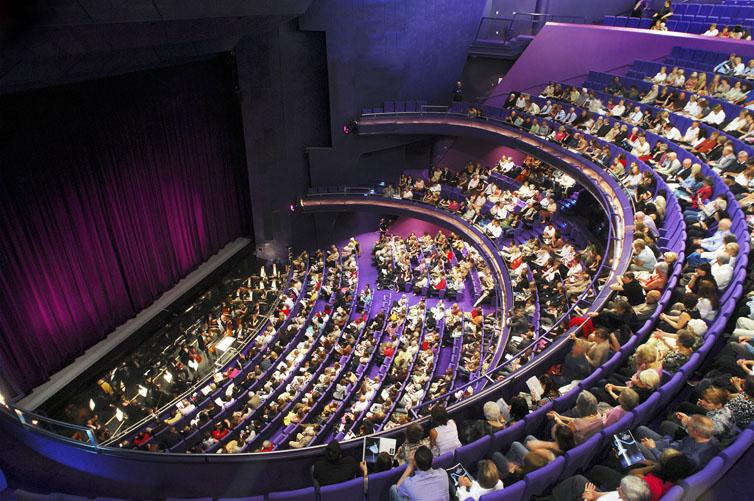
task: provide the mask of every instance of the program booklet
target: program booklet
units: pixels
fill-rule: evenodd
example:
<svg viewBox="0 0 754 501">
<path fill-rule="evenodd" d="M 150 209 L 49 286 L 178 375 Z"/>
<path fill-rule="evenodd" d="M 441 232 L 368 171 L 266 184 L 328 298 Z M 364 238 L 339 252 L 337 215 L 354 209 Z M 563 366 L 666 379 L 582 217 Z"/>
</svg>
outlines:
<svg viewBox="0 0 754 501">
<path fill-rule="evenodd" d="M 397 439 L 372 437 L 364 437 L 363 447 L 362 460 L 367 462 L 368 464 L 372 464 L 376 463 L 377 457 L 380 453 L 385 452 L 389 454 L 391 458 L 396 454 Z"/>
<path fill-rule="evenodd" d="M 614 452 L 620 461 L 623 468 L 629 468 L 645 459 L 637 442 L 630 431 L 626 431 L 614 435 L 612 439 Z"/>
<path fill-rule="evenodd" d="M 456 488 L 457 489 L 461 487 L 459 481 L 460 478 L 464 476 L 468 478 L 473 481 L 474 477 L 469 473 L 461 463 L 459 463 L 454 466 L 446 470 L 450 478 L 453 482 Z"/>
</svg>

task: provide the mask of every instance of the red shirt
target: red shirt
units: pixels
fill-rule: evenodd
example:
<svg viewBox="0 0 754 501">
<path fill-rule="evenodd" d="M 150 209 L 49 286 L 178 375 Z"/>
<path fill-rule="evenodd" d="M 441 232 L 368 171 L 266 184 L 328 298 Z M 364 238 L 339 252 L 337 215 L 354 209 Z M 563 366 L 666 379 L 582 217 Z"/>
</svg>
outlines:
<svg viewBox="0 0 754 501">
<path fill-rule="evenodd" d="M 697 191 L 696 195 L 692 201 L 692 208 L 699 208 L 698 201 L 700 198 L 703 203 L 712 196 L 713 192 L 713 188 L 709 185 L 705 185 Z"/>
<path fill-rule="evenodd" d="M 224 430 L 216 429 L 211 432 L 211 436 L 217 440 L 220 440 L 229 434 L 229 430 L 225 429 Z"/>
<path fill-rule="evenodd" d="M 656 476 L 652 473 L 649 473 L 643 477 L 643 479 L 649 487 L 651 494 L 651 501 L 659 501 L 661 497 L 669 491 L 673 486 L 671 482 L 663 480 Z"/>
</svg>

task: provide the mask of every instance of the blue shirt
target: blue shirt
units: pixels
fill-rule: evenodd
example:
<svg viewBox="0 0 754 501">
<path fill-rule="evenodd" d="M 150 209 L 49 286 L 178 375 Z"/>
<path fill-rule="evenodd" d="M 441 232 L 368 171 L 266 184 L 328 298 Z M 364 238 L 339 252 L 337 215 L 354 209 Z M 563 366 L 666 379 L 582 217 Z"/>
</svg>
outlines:
<svg viewBox="0 0 754 501">
<path fill-rule="evenodd" d="M 412 501 L 449 501 L 449 479 L 447 473 L 444 469 L 431 469 L 424 471 L 417 469 L 411 477 L 405 479 L 398 489 L 399 494 L 407 497 Z"/>
</svg>

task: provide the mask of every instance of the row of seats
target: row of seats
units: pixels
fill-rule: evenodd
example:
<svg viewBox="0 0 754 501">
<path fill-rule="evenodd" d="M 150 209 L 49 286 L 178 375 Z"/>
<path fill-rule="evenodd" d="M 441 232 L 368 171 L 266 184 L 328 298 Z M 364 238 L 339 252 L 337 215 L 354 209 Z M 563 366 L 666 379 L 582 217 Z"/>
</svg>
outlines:
<svg viewBox="0 0 754 501">
<path fill-rule="evenodd" d="M 470 465 L 491 451 L 499 449 L 515 440 L 520 439 L 528 433 L 536 432 L 545 420 L 546 413 L 552 410 L 562 410 L 571 406 L 581 389 L 588 388 L 615 368 L 631 353 L 639 338 L 647 335 L 651 330 L 652 320 L 620 351 L 613 356 L 608 363 L 579 384 L 579 386 L 562 397 L 530 414 L 523 420 L 506 429 L 460 448 L 453 453 L 436 459 L 435 463 L 436 467 L 447 467 L 459 461 Z M 526 480 L 514 484 L 497 493 L 487 495 L 482 499 L 524 499 L 542 492 L 558 476 L 577 471 L 591 459 L 595 452 L 610 435 L 600 434 L 589 441 L 548 466 L 529 475 Z M 387 487 L 395 481 L 402 472 L 398 470 L 369 476 L 369 491 L 374 487 L 384 493 Z M 667 220 L 671 229 L 667 236 L 672 237 L 671 232 L 679 231 L 683 226 L 679 208 L 669 205 Z M 682 385 L 682 378 L 677 376 L 670 386 L 664 387 L 663 398 L 669 400 Z M 289 497 L 275 499 L 305 499 L 313 493 L 305 489 L 288 493 Z M 626 416 L 626 421 L 644 422 L 644 414 Z M 506 111 L 500 110 L 498 116 L 502 119 Z M 651 404 L 658 404 L 659 395 Z M 344 496 L 346 484 L 341 484 Z M 370 495 L 367 499 L 381 499 Z M 642 411 L 636 411 L 646 413 L 649 405 Z M 683 239 L 675 241 L 682 245 Z M 462 110 L 454 109 L 456 113 Z"/>
</svg>

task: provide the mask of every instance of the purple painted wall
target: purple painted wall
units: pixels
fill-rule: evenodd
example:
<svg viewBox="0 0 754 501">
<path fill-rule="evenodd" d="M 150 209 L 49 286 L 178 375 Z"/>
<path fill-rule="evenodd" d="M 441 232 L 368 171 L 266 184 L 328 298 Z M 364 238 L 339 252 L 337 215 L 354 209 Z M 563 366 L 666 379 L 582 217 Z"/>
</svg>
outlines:
<svg viewBox="0 0 754 501">
<path fill-rule="evenodd" d="M 491 142 L 473 138 L 459 137 L 447 148 L 435 163 L 439 166 L 443 166 L 447 165 L 451 170 L 456 170 L 462 168 L 466 163 L 470 162 L 479 163 L 486 166 L 497 163 L 504 154 L 510 156 L 518 163 L 522 162 L 526 153 L 505 146 L 501 146 Z"/>
<path fill-rule="evenodd" d="M 622 70 L 636 59 L 657 60 L 668 55 L 673 47 L 677 46 L 721 52 L 733 52 L 747 56 L 754 55 L 754 44 L 747 41 L 738 41 L 672 32 L 662 32 L 639 29 L 553 23 L 548 23 L 540 32 L 507 74 L 501 83 L 491 94 L 486 103 L 497 106 L 502 105 L 506 94 L 513 90 L 538 91 L 549 81 L 555 80 L 577 83 L 583 80 L 590 70 L 613 72 Z"/>
</svg>

